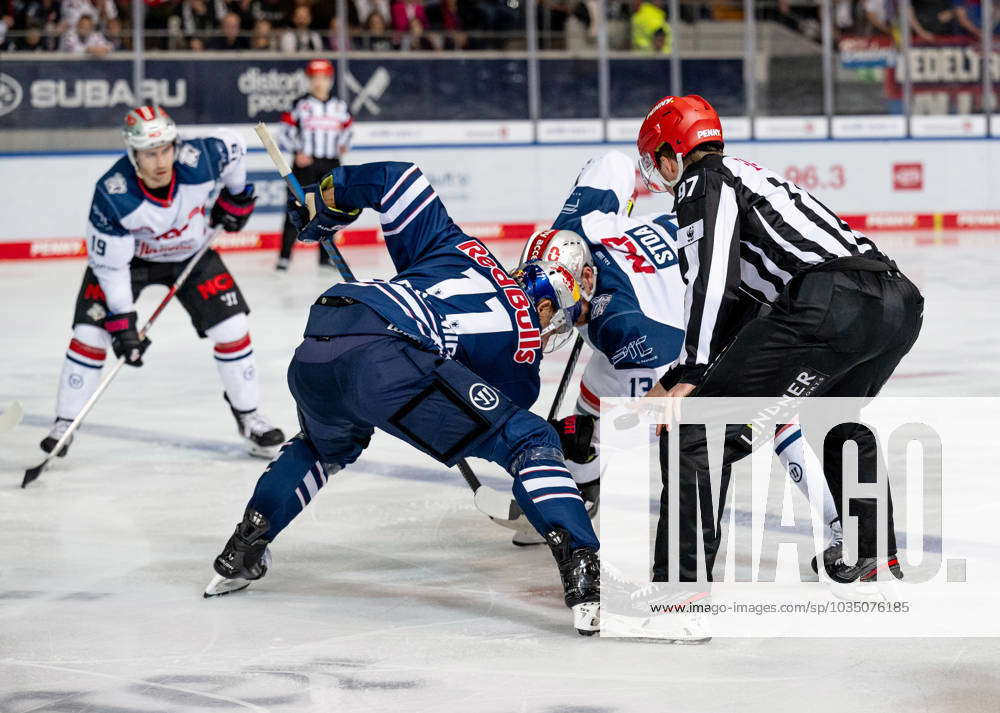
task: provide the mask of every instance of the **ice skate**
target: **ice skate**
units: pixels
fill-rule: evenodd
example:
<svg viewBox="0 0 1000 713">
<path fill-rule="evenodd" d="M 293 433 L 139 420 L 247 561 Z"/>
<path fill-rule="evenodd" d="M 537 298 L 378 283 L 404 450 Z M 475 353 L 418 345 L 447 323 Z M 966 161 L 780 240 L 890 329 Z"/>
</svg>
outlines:
<svg viewBox="0 0 1000 713">
<path fill-rule="evenodd" d="M 248 452 L 252 456 L 271 459 L 276 455 L 279 447 L 285 440 L 284 433 L 256 410 L 240 411 L 229 405 L 236 421 L 240 435 L 244 438 L 247 444 Z"/>
<path fill-rule="evenodd" d="M 681 644 L 705 644 L 712 639 L 704 614 L 700 610 L 711 603 L 710 592 L 694 588 L 695 584 L 647 583 L 641 585 L 625 576 L 610 563 L 602 563 L 602 578 L 605 583 L 602 600 L 602 635 L 661 640 L 666 643 Z"/>
<path fill-rule="evenodd" d="M 564 589 L 564 602 L 573 611 L 575 628 L 580 635 L 590 636 L 600 631 L 600 570 L 597 552 L 588 546 L 570 550 L 568 533 L 559 527 L 551 532 L 545 538 L 551 549 L 558 566 Z"/>
<path fill-rule="evenodd" d="M 56 418 L 49 433 L 40 443 L 40 448 L 47 453 L 51 453 L 60 439 L 72 423 L 71 419 Z M 57 455 L 59 457 L 66 457 L 69 447 L 76 436 L 71 436 L 61 448 Z"/>
<path fill-rule="evenodd" d="M 270 529 L 266 517 L 248 508 L 232 536 L 228 540 L 223 551 L 215 560 L 213 564 L 216 573 L 202 595 L 206 598 L 218 596 L 245 589 L 252 581 L 262 578 L 266 573 L 271 563 L 271 557 L 267 546 L 270 541 L 262 536 Z"/>
</svg>

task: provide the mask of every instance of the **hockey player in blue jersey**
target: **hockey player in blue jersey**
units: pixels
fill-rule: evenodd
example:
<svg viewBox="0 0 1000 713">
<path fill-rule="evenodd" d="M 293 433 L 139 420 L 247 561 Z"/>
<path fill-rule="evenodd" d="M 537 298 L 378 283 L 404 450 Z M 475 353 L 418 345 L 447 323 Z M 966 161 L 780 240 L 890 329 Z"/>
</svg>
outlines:
<svg viewBox="0 0 1000 713">
<path fill-rule="evenodd" d="M 601 397 L 641 397 L 677 364 L 683 343 L 685 287 L 677 260 L 676 217 L 671 214 L 632 216 L 630 205 L 635 186 L 635 167 L 630 157 L 613 150 L 586 163 L 551 229 L 532 236 L 521 253 L 521 265 L 541 258 L 563 265 L 580 283 L 584 301 L 576 326 L 594 351 L 582 377 L 576 414 L 551 422 L 559 434 L 567 464 L 587 501 L 597 501 L 600 481 L 597 429 Z M 842 537 L 839 519 L 818 460 L 804 442 L 799 427 L 785 424 L 775 435 L 775 450 L 785 470 L 807 497 L 809 486 L 822 488 L 827 536 L 832 542 Z M 661 581 L 667 578 L 666 518 L 660 518 L 653 577 Z M 719 523 L 710 512 L 704 526 L 707 565 L 710 570 L 718 543 Z M 696 564 L 691 530 L 681 525 L 682 576 L 693 574 L 684 562 Z M 681 485 L 681 508 L 694 507 L 694 492 Z M 514 544 L 536 544 L 532 533 L 516 533 Z M 661 503 L 666 511 L 666 488 Z"/>
<path fill-rule="evenodd" d="M 55 423 L 40 447 L 50 453 L 98 386 L 108 347 L 131 366 L 140 367 L 150 340 L 139 341 L 135 300 L 148 285 L 170 285 L 218 226 L 230 233 L 241 230 L 253 211 L 255 200 L 253 185 L 246 182 L 245 143 L 240 135 L 224 128 L 182 139 L 172 118 L 159 106 L 141 106 L 127 113 L 122 127 L 127 152 L 96 183 L 86 231 L 88 263 L 76 301 L 72 335 L 60 378 Z M 285 435 L 257 411 L 259 391 L 247 316 L 250 310 L 240 289 L 216 250 L 208 249 L 176 295 L 200 337 L 214 341 L 214 357 L 227 401 L 251 455 L 271 458 Z M 72 437 L 57 455 L 65 456 Z"/>
<path fill-rule="evenodd" d="M 468 455 L 496 462 L 514 477 L 513 494 L 533 526 L 550 544 L 563 582 L 565 603 L 573 610 L 575 627 L 583 634 L 599 629 L 599 588 L 598 543 L 579 492 L 565 466 L 556 433 L 545 421 L 527 410 L 538 396 L 541 353 L 565 342 L 582 302 L 578 286 L 566 269 L 544 262 L 527 267 L 515 281 L 481 242 L 461 232 L 426 179 L 413 163 L 384 162 L 336 168 L 312 189 L 321 211 L 299 231 L 299 240 L 312 241 L 333 236 L 367 207 L 380 213 L 382 231 L 397 274 L 392 280 L 338 284 L 325 292 L 311 308 L 303 337 L 288 370 L 288 384 L 298 406 L 301 429 L 259 479 L 242 519 L 213 566 L 217 574 L 204 593 L 211 596 L 241 589 L 267 572 L 269 544 L 335 474 L 361 456 L 376 426 L 451 466 Z M 307 217 L 293 212 L 290 217 L 302 225 Z"/>
</svg>

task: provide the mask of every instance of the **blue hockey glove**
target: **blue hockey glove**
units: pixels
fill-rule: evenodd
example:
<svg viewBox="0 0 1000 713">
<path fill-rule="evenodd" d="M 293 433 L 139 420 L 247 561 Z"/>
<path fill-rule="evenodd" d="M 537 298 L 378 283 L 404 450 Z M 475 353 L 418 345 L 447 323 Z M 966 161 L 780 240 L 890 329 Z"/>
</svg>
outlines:
<svg viewBox="0 0 1000 713">
<path fill-rule="evenodd" d="M 342 229 L 356 220 L 360 214 L 360 210 L 347 211 L 336 208 L 330 208 L 325 203 L 319 186 L 314 184 L 303 188 L 305 195 L 314 193 L 316 201 L 317 213 L 313 220 L 309 220 L 307 207 L 296 205 L 288 214 L 289 220 L 298 232 L 297 240 L 308 243 L 314 243 L 326 238 L 331 238 Z"/>
</svg>

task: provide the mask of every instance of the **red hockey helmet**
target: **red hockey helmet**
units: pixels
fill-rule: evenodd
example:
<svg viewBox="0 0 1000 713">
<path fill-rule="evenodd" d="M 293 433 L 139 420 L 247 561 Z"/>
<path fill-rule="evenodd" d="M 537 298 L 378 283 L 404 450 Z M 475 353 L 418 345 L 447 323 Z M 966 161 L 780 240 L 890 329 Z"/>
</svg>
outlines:
<svg viewBox="0 0 1000 713">
<path fill-rule="evenodd" d="M 323 59 L 313 59 L 306 65 L 305 74 L 308 76 L 323 75 L 332 77 L 334 73 L 333 65 L 329 60 Z"/>
<path fill-rule="evenodd" d="M 641 126 L 637 141 L 640 170 L 647 187 L 653 192 L 664 192 L 677 183 L 683 170 L 683 156 L 688 154 L 699 145 L 708 142 L 723 142 L 722 126 L 717 113 L 707 100 L 697 95 L 688 95 L 683 97 L 668 96 L 657 102 L 647 114 Z M 668 147 L 676 154 L 678 163 L 677 177 L 672 181 L 666 181 L 657 170 L 658 162 L 656 155 L 659 150 Z"/>
</svg>

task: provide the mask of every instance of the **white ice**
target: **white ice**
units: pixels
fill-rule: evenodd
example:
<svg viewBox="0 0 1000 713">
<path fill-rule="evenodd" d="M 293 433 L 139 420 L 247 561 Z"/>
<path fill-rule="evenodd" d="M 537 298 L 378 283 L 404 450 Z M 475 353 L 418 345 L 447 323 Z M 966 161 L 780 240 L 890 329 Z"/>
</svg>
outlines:
<svg viewBox="0 0 1000 713">
<path fill-rule="evenodd" d="M 242 454 L 206 342 L 197 340 L 180 305 L 172 305 L 154 330 L 145 368 L 126 369 L 91 415 L 68 456 L 25 491 L 18 488 L 24 468 L 41 460 L 37 444 L 48 428 L 83 263 L 74 260 L 0 264 L 0 406 L 19 399 L 27 412 L 23 424 L 0 440 L 0 712 L 112 713 L 240 710 L 307 713 L 343 711 L 605 713 L 624 711 L 907 711 L 996 712 L 1000 693 L 996 669 L 1000 646 L 994 639 L 717 639 L 707 646 L 685 647 L 577 637 L 560 599 L 558 578 L 547 549 L 513 549 L 508 533 L 479 515 L 459 474 L 384 436 L 377 436 L 361 461 L 336 477 L 273 546 L 274 569 L 248 592 L 208 601 L 200 598 L 214 558 L 230 533 L 264 464 Z M 958 245 L 914 246 L 908 238 L 881 241 L 924 291 L 928 304 L 922 337 L 884 393 L 899 395 L 1000 395 L 999 255 L 996 236 L 965 234 Z M 295 431 L 294 405 L 284 385 L 284 372 L 312 301 L 333 279 L 317 269 L 313 253 L 298 252 L 290 274 L 276 275 L 271 254 L 228 255 L 226 259 L 253 308 L 251 323 L 263 391 L 263 410 L 289 432 Z M 387 260 L 380 250 L 347 251 L 360 276 L 388 274 Z M 547 407 L 566 353 L 546 360 L 541 412 Z M 139 303 L 146 314 L 164 292 L 151 287 Z M 500 252 L 512 259 L 518 246 L 508 244 Z"/>
</svg>

